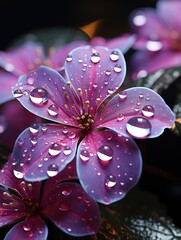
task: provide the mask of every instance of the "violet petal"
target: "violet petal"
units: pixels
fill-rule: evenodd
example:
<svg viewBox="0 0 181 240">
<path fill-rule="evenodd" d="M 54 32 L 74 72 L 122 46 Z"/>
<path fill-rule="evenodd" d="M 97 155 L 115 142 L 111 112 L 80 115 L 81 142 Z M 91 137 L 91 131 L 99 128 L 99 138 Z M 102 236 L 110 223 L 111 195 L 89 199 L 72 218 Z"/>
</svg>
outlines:
<svg viewBox="0 0 181 240">
<path fill-rule="evenodd" d="M 77 172 L 81 183 L 86 192 L 93 198 L 97 201 L 106 204 L 110 204 L 119 200 L 123 198 L 127 193 L 138 181 L 140 177 L 142 168 L 142 160 L 140 152 L 138 147 L 133 140 L 125 137 L 111 130 L 95 131 L 83 139 L 78 148 L 77 157 Z"/>
</svg>

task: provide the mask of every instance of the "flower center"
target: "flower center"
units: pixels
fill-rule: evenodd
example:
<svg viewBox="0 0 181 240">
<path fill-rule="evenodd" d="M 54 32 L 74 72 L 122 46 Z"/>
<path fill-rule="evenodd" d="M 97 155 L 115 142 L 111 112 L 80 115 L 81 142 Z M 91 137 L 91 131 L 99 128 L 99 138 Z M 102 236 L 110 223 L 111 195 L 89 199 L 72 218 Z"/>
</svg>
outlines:
<svg viewBox="0 0 181 240">
<path fill-rule="evenodd" d="M 91 127 L 92 123 L 94 123 L 93 115 L 86 113 L 83 114 L 78 117 L 75 117 L 75 119 L 78 123 L 79 127 L 84 130 L 89 130 Z"/>
</svg>

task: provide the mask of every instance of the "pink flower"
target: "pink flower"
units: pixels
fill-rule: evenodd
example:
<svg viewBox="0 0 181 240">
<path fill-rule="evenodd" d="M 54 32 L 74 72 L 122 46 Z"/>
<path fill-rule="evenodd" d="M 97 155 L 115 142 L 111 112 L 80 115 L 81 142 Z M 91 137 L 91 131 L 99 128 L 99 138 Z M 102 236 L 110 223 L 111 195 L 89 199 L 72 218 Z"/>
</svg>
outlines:
<svg viewBox="0 0 181 240">
<path fill-rule="evenodd" d="M 132 45 L 135 39 L 134 35 L 130 34 L 122 34 L 124 35 L 111 39 L 107 40 L 101 37 L 96 37 L 91 39 L 89 43 L 84 40 L 79 40 L 71 42 L 62 46 L 57 47 L 53 47 L 49 49 L 48 56 L 45 52 L 44 45 L 38 42 L 28 41 L 17 47 L 12 47 L 4 51 L 0 51 L 0 66 L 2 69 L 0 72 L 0 81 L 1 87 L 0 102 L 1 104 L 8 101 L 13 99 L 11 87 L 16 84 L 20 75 L 24 74 L 29 71 L 35 69 L 41 65 L 45 65 L 50 67 L 58 71 L 64 66 L 64 62 L 67 55 L 71 50 L 79 46 L 84 46 L 88 44 L 93 46 L 99 44 L 113 48 L 117 47 L 121 49 L 124 53 L 127 52 Z"/>
<path fill-rule="evenodd" d="M 13 150 L 14 154 L 13 169 L 28 181 L 38 181 L 49 177 L 49 170 L 52 169 L 56 172 L 60 172 L 76 157 L 76 168 L 79 179 L 84 189 L 91 197 L 97 201 L 105 204 L 109 204 L 123 198 L 130 189 L 137 184 L 141 174 L 142 168 L 142 158 L 138 147 L 132 138 L 151 138 L 159 136 L 165 128 L 169 128 L 173 125 L 175 118 L 173 113 L 160 96 L 152 90 L 142 87 L 131 88 L 117 93 L 115 92 L 120 87 L 124 80 L 126 72 L 126 67 L 125 60 L 122 53 L 119 49 L 110 49 L 103 47 L 94 47 L 87 46 L 77 48 L 70 52 L 67 57 L 65 63 L 65 77 L 61 76 L 58 72 L 46 66 L 42 66 L 20 77 L 18 85 L 13 88 L 14 95 L 22 104 L 26 108 L 33 113 L 50 121 L 46 124 L 34 124 L 21 133 L 16 142 Z M 112 94 L 116 95 L 107 103 Z"/>
<path fill-rule="evenodd" d="M 72 162 L 59 174 L 55 177 L 50 178 L 44 182 L 37 182 L 31 183 L 24 180 L 16 178 L 13 174 L 11 164 L 7 163 L 0 172 L 0 227 L 1 227 L 14 223 L 14 226 L 10 229 L 5 238 L 6 240 L 19 239 L 26 240 L 31 239 L 46 240 L 48 235 L 48 227 L 46 223 L 47 218 L 53 222 L 60 230 L 70 235 L 77 236 L 81 236 L 93 234 L 98 231 L 100 224 L 100 216 L 97 203 L 88 196 L 82 188 L 80 184 L 69 180 L 76 178 L 75 164 Z"/>
<path fill-rule="evenodd" d="M 158 0 L 155 8 L 143 8 L 134 10 L 130 15 L 130 25 L 132 32 L 138 37 L 133 46 L 137 52 L 131 57 L 132 75 L 133 81 L 141 77 L 145 77 L 149 73 L 154 72 L 158 70 L 181 65 L 181 20 L 180 16 L 181 6 L 181 1 L 174 0 L 170 1 L 164 0 Z"/>
</svg>

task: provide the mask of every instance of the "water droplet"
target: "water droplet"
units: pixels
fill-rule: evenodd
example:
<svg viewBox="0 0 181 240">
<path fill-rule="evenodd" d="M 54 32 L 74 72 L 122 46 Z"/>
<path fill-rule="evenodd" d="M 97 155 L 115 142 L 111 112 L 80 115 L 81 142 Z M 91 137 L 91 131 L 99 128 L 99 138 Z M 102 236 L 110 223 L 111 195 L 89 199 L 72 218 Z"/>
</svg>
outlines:
<svg viewBox="0 0 181 240">
<path fill-rule="evenodd" d="M 67 62 L 71 62 L 73 58 L 72 59 L 72 55 L 68 55 L 66 59 Z"/>
<path fill-rule="evenodd" d="M 135 137 L 139 138 L 148 136 L 151 132 L 151 124 L 146 118 L 140 117 L 132 117 L 134 118 L 130 118 L 126 125 L 126 130 L 127 128 L 128 133 L 134 137 Z"/>
<path fill-rule="evenodd" d="M 50 165 L 47 170 L 47 174 L 49 177 L 53 177 L 57 175 L 59 171 L 59 168 L 57 164 L 54 163 Z"/>
<path fill-rule="evenodd" d="M 113 188 L 116 184 L 116 179 L 113 175 L 109 175 L 109 177 L 108 175 L 105 181 L 105 186 L 108 188 Z"/>
<path fill-rule="evenodd" d="M 15 98 L 18 98 L 22 96 L 23 94 L 22 90 L 18 89 L 14 91 L 13 94 Z"/>
<path fill-rule="evenodd" d="M 111 70 L 106 70 L 105 74 L 108 76 L 111 74 Z"/>
<path fill-rule="evenodd" d="M 82 150 L 80 153 L 80 158 L 83 162 L 87 162 L 88 161 L 90 157 L 90 153 L 86 150 Z"/>
<path fill-rule="evenodd" d="M 16 170 L 13 170 L 13 173 L 16 178 L 21 179 L 24 177 L 24 173 L 21 172 Z"/>
<path fill-rule="evenodd" d="M 120 65 L 116 65 L 114 66 L 114 70 L 116 73 L 120 73 L 122 70 Z"/>
<path fill-rule="evenodd" d="M 119 93 L 119 97 L 122 101 L 123 100 L 127 97 L 127 92 L 124 90 Z"/>
<path fill-rule="evenodd" d="M 32 85 L 34 83 L 35 79 L 31 77 L 30 77 L 28 78 L 27 79 L 27 84 Z"/>
<path fill-rule="evenodd" d="M 96 63 L 100 62 L 100 57 L 98 52 L 94 52 L 91 57 L 91 61 L 94 63 Z"/>
<path fill-rule="evenodd" d="M 38 133 L 39 129 L 39 125 L 35 123 L 33 123 L 30 127 L 29 129 L 32 134 L 34 134 Z"/>
<path fill-rule="evenodd" d="M 64 149 L 63 153 L 65 153 L 63 154 L 67 156 L 70 155 L 72 151 L 70 147 L 68 146 L 67 145 Z"/>
<path fill-rule="evenodd" d="M 24 231 L 30 231 L 32 227 L 29 223 L 24 223 L 23 227 Z"/>
<path fill-rule="evenodd" d="M 57 116 L 59 111 L 58 107 L 54 104 L 53 104 L 49 106 L 47 110 L 49 114 L 49 115 L 53 116 Z"/>
<path fill-rule="evenodd" d="M 101 161 L 102 161 L 106 162 L 111 160 L 113 156 L 113 152 L 112 148 L 106 145 L 102 145 L 104 146 L 99 147 L 97 154 L 97 155 Z"/>
<path fill-rule="evenodd" d="M 35 89 L 31 91 L 30 95 L 30 99 L 33 103 L 37 105 L 41 105 L 45 103 L 48 99 L 48 92 L 43 88 L 35 88 Z"/>
<path fill-rule="evenodd" d="M 25 140 L 25 138 L 21 137 L 19 137 L 17 141 L 19 146 L 22 146 L 24 144 Z"/>
<path fill-rule="evenodd" d="M 153 117 L 155 112 L 153 107 L 151 105 L 147 105 L 145 106 L 144 106 L 142 110 L 142 114 L 146 117 Z"/>
<path fill-rule="evenodd" d="M 61 150 L 61 145 L 60 145 L 56 143 L 52 144 L 48 151 L 51 156 L 56 156 L 60 154 Z"/>
<path fill-rule="evenodd" d="M 33 137 L 31 140 L 32 145 L 35 146 L 36 145 L 38 141 L 36 137 Z"/>
<path fill-rule="evenodd" d="M 118 51 L 114 50 L 110 55 L 110 59 L 113 61 L 117 61 L 119 59 L 119 55 Z"/>
<path fill-rule="evenodd" d="M 123 114 L 119 114 L 117 117 L 117 121 L 119 122 L 123 120 L 124 119 L 124 115 Z"/>
</svg>

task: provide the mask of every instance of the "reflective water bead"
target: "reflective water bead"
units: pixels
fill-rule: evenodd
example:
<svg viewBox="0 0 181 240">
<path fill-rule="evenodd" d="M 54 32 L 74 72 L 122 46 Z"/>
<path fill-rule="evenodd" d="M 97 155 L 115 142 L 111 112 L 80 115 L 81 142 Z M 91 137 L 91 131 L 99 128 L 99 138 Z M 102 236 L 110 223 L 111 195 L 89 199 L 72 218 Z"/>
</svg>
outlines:
<svg viewBox="0 0 181 240">
<path fill-rule="evenodd" d="M 17 141 L 19 146 L 22 146 L 25 142 L 25 138 L 21 137 L 20 138 L 19 137 Z"/>
<path fill-rule="evenodd" d="M 30 127 L 29 129 L 32 134 L 34 134 L 38 133 L 39 129 L 39 125 L 35 123 L 33 123 Z"/>
<path fill-rule="evenodd" d="M 111 74 L 111 70 L 106 70 L 105 74 L 108 76 Z M 106 80 L 106 82 L 107 82 L 107 81 Z M 106 84 L 106 83 L 105 82 L 105 84 Z"/>
<path fill-rule="evenodd" d="M 50 165 L 47 170 L 47 175 L 50 177 L 56 176 L 58 174 L 59 170 L 59 168 L 57 164 L 54 163 Z"/>
<path fill-rule="evenodd" d="M 70 155 L 72 151 L 70 147 L 68 146 L 66 146 L 63 151 L 64 155 L 66 155 L 66 156 Z"/>
<path fill-rule="evenodd" d="M 98 52 L 94 52 L 91 57 L 91 61 L 94 63 L 96 63 L 100 62 L 100 57 Z"/>
<path fill-rule="evenodd" d="M 43 88 L 35 88 L 35 89 L 31 91 L 30 95 L 30 99 L 33 103 L 37 105 L 41 105 L 45 103 L 48 99 L 48 92 Z"/>
<path fill-rule="evenodd" d="M 30 77 L 28 78 L 27 79 L 27 84 L 32 85 L 34 83 L 35 79 L 31 77 Z"/>
<path fill-rule="evenodd" d="M 60 145 L 56 143 L 52 144 L 48 151 L 51 156 L 56 156 L 60 154 L 61 150 L 61 145 Z"/>
<path fill-rule="evenodd" d="M 22 90 L 18 89 L 14 91 L 13 94 L 15 98 L 18 98 L 22 96 L 23 94 Z"/>
<path fill-rule="evenodd" d="M 116 184 L 116 179 L 113 175 L 109 175 L 109 177 L 108 175 L 105 181 L 105 186 L 108 188 L 113 188 Z"/>
<path fill-rule="evenodd" d="M 87 162 L 88 161 L 90 157 L 90 153 L 86 150 L 82 150 L 80 153 L 80 158 L 83 162 Z"/>
<path fill-rule="evenodd" d="M 54 104 L 53 104 L 49 106 L 47 110 L 49 114 L 49 115 L 53 116 L 57 116 L 59 111 L 58 107 Z"/>
<path fill-rule="evenodd" d="M 119 58 L 119 54 L 115 49 L 112 53 L 111 51 L 110 58 L 112 61 L 117 61 Z"/>
<path fill-rule="evenodd" d="M 71 62 L 73 58 L 72 59 L 72 55 L 68 55 L 66 59 L 67 62 Z"/>
<path fill-rule="evenodd" d="M 150 105 L 145 105 L 147 106 L 144 106 L 142 110 L 142 114 L 146 117 L 153 117 L 155 112 L 154 108 Z"/>
<path fill-rule="evenodd" d="M 122 101 L 123 100 L 127 97 L 127 93 L 124 89 L 123 91 L 119 92 L 119 97 Z"/>
<path fill-rule="evenodd" d="M 116 65 L 114 66 L 114 70 L 116 73 L 120 73 L 122 70 L 120 65 Z"/>
<path fill-rule="evenodd" d="M 24 177 L 24 173 L 21 172 L 16 170 L 13 170 L 13 173 L 16 178 L 21 179 Z"/>
<path fill-rule="evenodd" d="M 113 152 L 112 148 L 107 145 L 102 145 L 104 146 L 99 147 L 97 154 L 98 158 L 102 161 L 106 162 L 111 160 L 113 156 Z"/>
<path fill-rule="evenodd" d="M 143 117 L 134 117 L 129 119 L 126 125 L 126 130 L 127 128 L 128 133 L 134 137 L 135 137 L 139 138 L 148 136 L 151 132 L 151 124 L 148 119 L 147 119 Z"/>
</svg>

